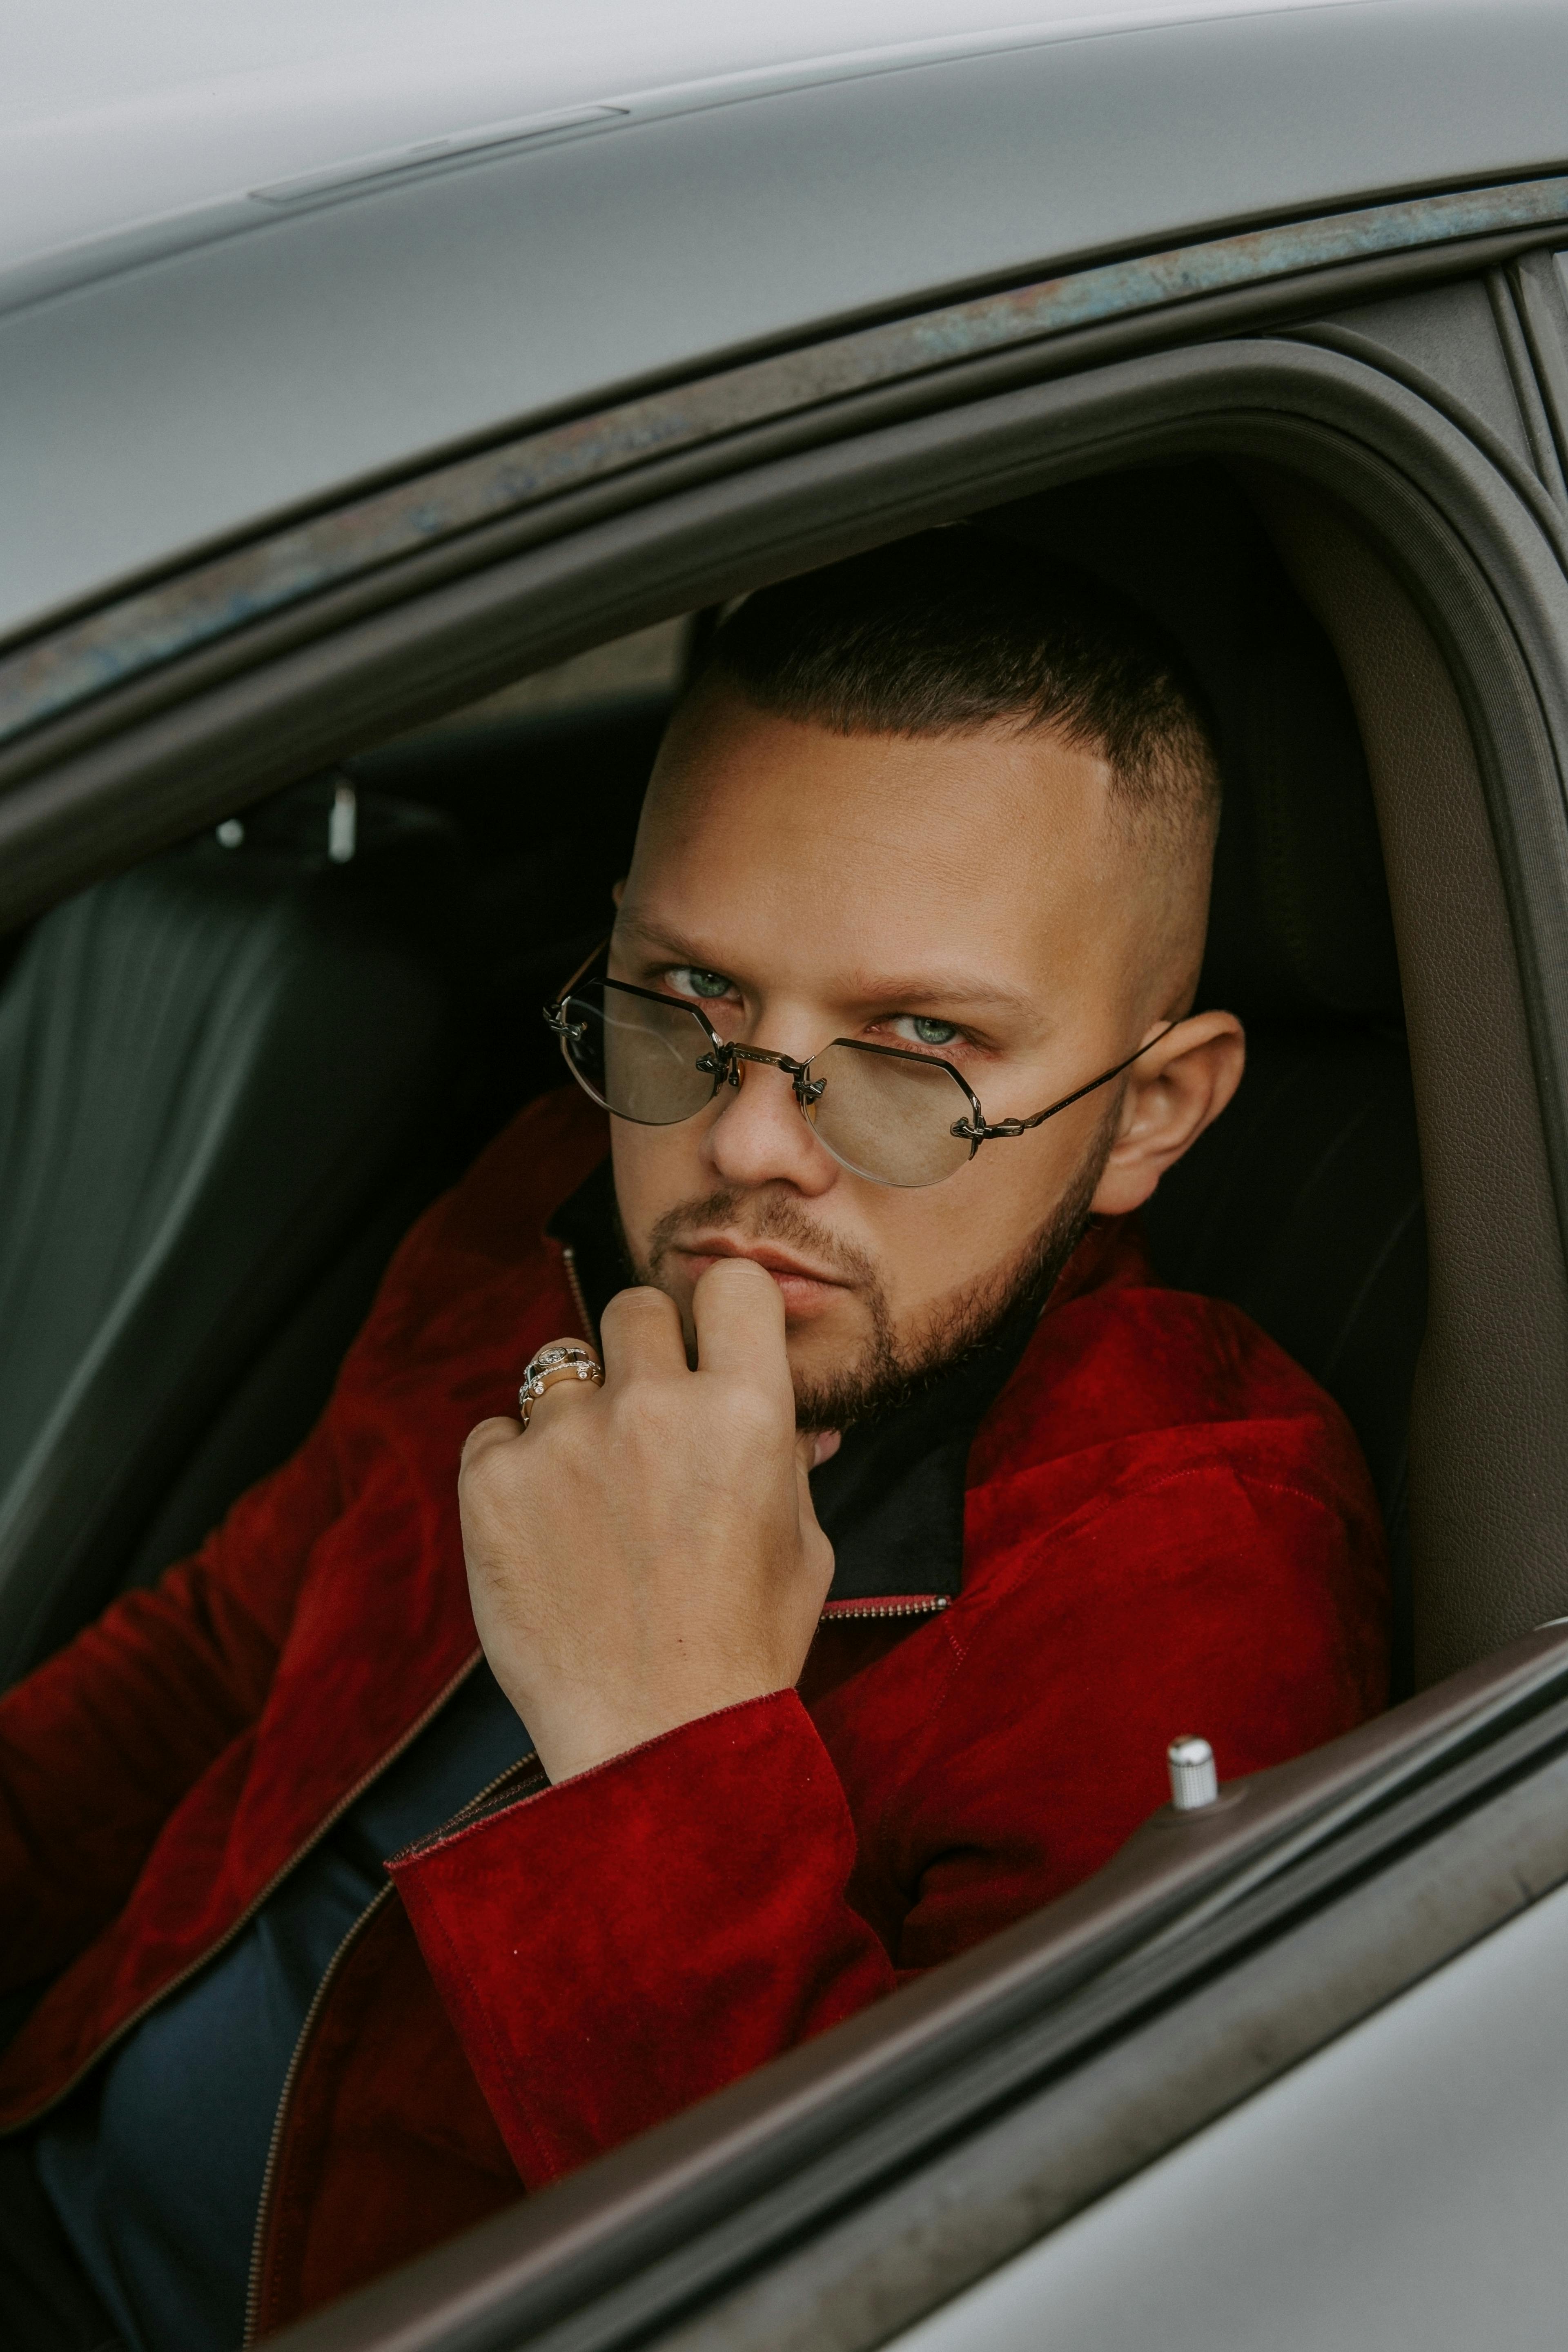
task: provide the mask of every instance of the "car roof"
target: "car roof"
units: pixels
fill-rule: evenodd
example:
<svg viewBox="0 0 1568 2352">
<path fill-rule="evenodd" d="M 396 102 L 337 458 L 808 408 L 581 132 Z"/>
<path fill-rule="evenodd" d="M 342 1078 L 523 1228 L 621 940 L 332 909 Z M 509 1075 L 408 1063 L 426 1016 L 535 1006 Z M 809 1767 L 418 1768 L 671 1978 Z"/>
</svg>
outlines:
<svg viewBox="0 0 1568 2352">
<path fill-rule="evenodd" d="M 279 0 L 267 9 L 213 9 L 209 0 L 160 0 L 155 9 L 128 12 L 111 0 L 62 0 L 12 25 L 0 110 L 0 269 L 146 219 L 354 158 L 583 105 L 680 93 L 689 100 L 799 73 L 873 70 L 977 43 L 1070 38 L 1085 32 L 1277 9 L 1303 0 L 1174 0 L 1138 8 L 1122 0 L 1068 0 L 1008 8 L 1005 0 L 804 0 L 785 12 L 734 8 L 731 0 L 693 0 L 657 8 L 641 0 L 585 0 L 569 9 L 522 9 L 503 0 Z"/>
<path fill-rule="evenodd" d="M 0 547 L 0 632 L 13 631 L 275 514 L 526 419 L 593 405 L 613 388 L 988 282 L 1017 280 L 1100 253 L 1154 249 L 1215 227 L 1540 170 L 1568 151 L 1568 11 L 1547 0 L 1176 0 L 1145 9 L 1067 0 L 1011 24 L 994 0 L 806 0 L 788 13 L 599 0 L 522 16 L 511 0 L 285 0 L 248 12 L 178 0 L 130 15 L 102 0 L 61 0 L 14 24 L 0 120 L 0 481 L 12 526 Z"/>
</svg>

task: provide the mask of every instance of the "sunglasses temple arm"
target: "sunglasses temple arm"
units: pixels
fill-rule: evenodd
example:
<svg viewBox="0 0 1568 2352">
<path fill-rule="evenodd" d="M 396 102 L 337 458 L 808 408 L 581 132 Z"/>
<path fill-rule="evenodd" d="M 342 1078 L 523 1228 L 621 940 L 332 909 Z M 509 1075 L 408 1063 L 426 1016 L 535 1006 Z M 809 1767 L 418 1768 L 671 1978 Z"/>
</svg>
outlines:
<svg viewBox="0 0 1568 2352">
<path fill-rule="evenodd" d="M 562 1008 L 573 990 L 605 951 L 609 944 L 609 938 L 607 934 L 590 952 L 560 988 L 555 995 L 542 1009 L 544 1020 L 558 1034 L 562 1034 L 563 1026 L 560 1017 Z"/>
<path fill-rule="evenodd" d="M 1114 1079 L 1165 1037 L 1175 1024 L 1170 1023 L 1154 1036 L 1120 1063 L 1064 1097 L 1027 1118 L 1000 1122 L 994 1126 L 981 1119 L 973 1138 L 974 1146 L 986 1139 L 1008 1139 L 1030 1131 Z"/>
</svg>

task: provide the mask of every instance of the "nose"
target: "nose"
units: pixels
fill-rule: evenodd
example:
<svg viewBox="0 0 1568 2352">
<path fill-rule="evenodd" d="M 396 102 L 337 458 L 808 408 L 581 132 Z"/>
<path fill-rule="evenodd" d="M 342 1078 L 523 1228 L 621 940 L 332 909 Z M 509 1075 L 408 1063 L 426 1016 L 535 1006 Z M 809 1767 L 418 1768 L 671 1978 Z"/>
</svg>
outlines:
<svg viewBox="0 0 1568 2352">
<path fill-rule="evenodd" d="M 716 1174 L 724 1184 L 752 1189 L 781 1181 L 811 1197 L 827 1191 L 839 1174 L 835 1162 L 816 1139 L 795 1098 L 793 1082 L 786 1073 L 763 1064 L 738 1062 L 735 1066 L 741 1085 L 721 1088 L 721 1108 L 705 1137 L 705 1150 Z"/>
</svg>

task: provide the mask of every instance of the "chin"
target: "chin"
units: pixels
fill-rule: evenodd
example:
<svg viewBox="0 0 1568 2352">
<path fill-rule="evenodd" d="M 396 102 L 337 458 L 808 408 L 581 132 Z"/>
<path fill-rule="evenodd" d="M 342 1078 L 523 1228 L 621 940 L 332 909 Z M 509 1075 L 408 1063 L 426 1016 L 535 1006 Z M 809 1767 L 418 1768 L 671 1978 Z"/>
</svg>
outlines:
<svg viewBox="0 0 1568 2352">
<path fill-rule="evenodd" d="M 867 1355 L 867 1334 L 847 1315 L 836 1330 L 822 1318 L 798 1328 L 792 1320 L 786 1324 L 786 1353 L 793 1381 L 798 1392 L 834 1386 L 858 1370 Z"/>
</svg>

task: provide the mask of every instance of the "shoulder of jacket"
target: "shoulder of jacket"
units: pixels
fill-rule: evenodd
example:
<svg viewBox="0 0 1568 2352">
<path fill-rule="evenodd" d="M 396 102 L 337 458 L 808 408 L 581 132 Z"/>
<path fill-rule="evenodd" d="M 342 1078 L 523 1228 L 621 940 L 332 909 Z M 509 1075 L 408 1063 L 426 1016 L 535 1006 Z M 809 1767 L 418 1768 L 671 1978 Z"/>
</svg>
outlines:
<svg viewBox="0 0 1568 2352">
<path fill-rule="evenodd" d="M 1248 1424 L 1292 1425 L 1335 1456 L 1356 1444 L 1340 1409 L 1322 1388 L 1242 1310 L 1228 1302 L 1148 1284 L 1120 1283 L 1089 1292 L 1046 1314 L 1018 1366 L 983 1423 L 970 1458 L 971 1486 L 1023 1468 L 1125 1443 L 1158 1447 L 1159 1440 L 1211 1432 L 1229 1458 L 1247 1451 Z"/>
</svg>

